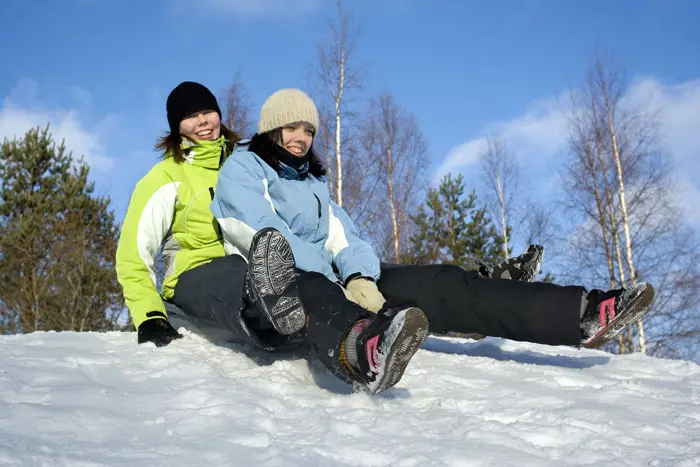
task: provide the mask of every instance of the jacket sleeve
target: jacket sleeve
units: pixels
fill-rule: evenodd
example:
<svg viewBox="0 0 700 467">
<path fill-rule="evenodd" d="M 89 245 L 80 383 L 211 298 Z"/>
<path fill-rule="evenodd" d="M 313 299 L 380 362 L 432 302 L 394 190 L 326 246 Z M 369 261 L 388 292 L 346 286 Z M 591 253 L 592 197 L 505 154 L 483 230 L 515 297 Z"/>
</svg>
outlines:
<svg viewBox="0 0 700 467">
<path fill-rule="evenodd" d="M 334 263 L 338 269 L 341 280 L 345 282 L 353 276 L 361 276 L 371 278 L 376 281 L 380 276 L 380 261 L 371 244 L 360 238 L 355 226 L 351 219 L 343 209 L 331 201 L 329 208 L 330 214 L 329 236 L 325 246 L 332 254 Z"/>
<path fill-rule="evenodd" d="M 173 218 L 176 199 L 178 182 L 169 181 L 165 173 L 154 168 L 142 179 L 137 184 L 133 192 L 121 231 L 116 256 L 116 270 L 118 280 L 122 287 L 126 304 L 136 327 L 149 318 L 147 314 L 154 311 L 165 313 L 165 307 L 156 285 L 155 259 L 162 242 L 170 230 Z"/>
<path fill-rule="evenodd" d="M 224 164 L 220 172 L 211 209 L 221 228 L 225 245 L 228 252 L 236 250 L 247 256 L 253 237 L 258 230 L 267 227 L 275 228 L 287 239 L 293 252 L 297 267 L 301 270 L 319 272 L 335 282 L 337 278 L 332 269 L 332 264 L 309 245 L 293 233 L 289 227 L 276 212 L 268 191 L 268 181 L 263 168 L 253 153 L 241 151 L 232 154 Z"/>
</svg>

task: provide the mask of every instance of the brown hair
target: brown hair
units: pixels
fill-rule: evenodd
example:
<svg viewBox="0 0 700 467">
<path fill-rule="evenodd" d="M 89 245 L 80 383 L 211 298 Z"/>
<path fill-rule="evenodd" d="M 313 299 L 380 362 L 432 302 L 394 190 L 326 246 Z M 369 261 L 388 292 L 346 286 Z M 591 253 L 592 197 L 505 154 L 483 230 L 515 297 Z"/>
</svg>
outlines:
<svg viewBox="0 0 700 467">
<path fill-rule="evenodd" d="M 275 155 L 275 151 L 281 148 L 278 142 L 282 142 L 282 128 L 277 128 L 268 132 L 260 134 L 255 134 L 252 138 L 248 149 L 253 152 L 277 172 L 281 169 L 279 161 Z M 321 177 L 325 176 L 327 172 L 320 159 L 315 152 L 312 145 L 308 150 L 309 160 L 309 173 L 317 177 Z"/>
<path fill-rule="evenodd" d="M 181 148 L 181 136 L 178 134 L 174 134 L 168 131 L 165 135 L 159 138 L 155 147 L 155 150 L 162 151 L 162 158 L 172 157 L 176 163 L 181 163 L 185 161 L 185 158 Z M 220 127 L 221 136 L 224 136 L 228 142 L 233 143 L 240 140 L 242 138 L 239 134 L 228 128 L 222 123 Z"/>
</svg>

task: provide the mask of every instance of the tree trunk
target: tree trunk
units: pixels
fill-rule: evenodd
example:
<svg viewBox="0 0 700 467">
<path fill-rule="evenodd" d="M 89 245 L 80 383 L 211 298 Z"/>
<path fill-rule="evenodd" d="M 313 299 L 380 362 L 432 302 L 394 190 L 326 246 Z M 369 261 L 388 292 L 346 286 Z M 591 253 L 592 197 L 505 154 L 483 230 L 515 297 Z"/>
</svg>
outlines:
<svg viewBox="0 0 700 467">
<path fill-rule="evenodd" d="M 603 90 L 606 106 L 608 122 L 613 153 L 617 170 L 617 177 L 619 192 L 620 210 L 621 208 L 623 229 L 625 240 L 625 249 L 627 266 L 630 274 L 630 278 L 632 285 L 636 284 L 637 277 L 633 261 L 631 239 L 629 228 L 628 216 L 622 168 L 619 148 L 617 140 L 614 121 L 609 96 L 605 85 Z M 646 343 L 644 333 L 643 323 L 640 319 L 637 323 L 638 328 L 640 352 L 646 355 Z"/>
<path fill-rule="evenodd" d="M 340 59 L 339 66 L 340 74 L 337 94 L 335 98 L 335 144 L 336 166 L 336 201 L 339 206 L 343 207 L 343 173 L 341 147 L 341 102 L 344 89 L 345 75 L 345 51 L 343 47 L 341 47 L 340 54 Z"/>
<path fill-rule="evenodd" d="M 389 141 L 387 150 L 388 186 L 388 191 L 391 214 L 393 238 L 393 245 L 395 261 L 398 263 L 400 262 L 399 222 L 398 221 L 397 209 L 394 191 L 393 176 L 393 155 L 391 145 L 391 141 Z"/>
<path fill-rule="evenodd" d="M 497 186 L 500 215 L 501 229 L 503 237 L 503 248 L 504 260 L 508 259 L 510 255 L 509 251 L 506 215 L 506 209 L 503 188 L 501 181 L 500 175 L 497 175 L 497 181 L 496 179 Z"/>
</svg>

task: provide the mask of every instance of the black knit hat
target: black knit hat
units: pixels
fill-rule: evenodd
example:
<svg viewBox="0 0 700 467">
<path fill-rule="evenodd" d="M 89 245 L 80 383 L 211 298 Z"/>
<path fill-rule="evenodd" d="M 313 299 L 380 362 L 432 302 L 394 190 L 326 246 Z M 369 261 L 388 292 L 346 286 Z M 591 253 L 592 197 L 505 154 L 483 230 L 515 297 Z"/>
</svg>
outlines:
<svg viewBox="0 0 700 467">
<path fill-rule="evenodd" d="M 170 128 L 171 134 L 179 135 L 179 125 L 182 120 L 195 113 L 206 110 L 215 110 L 221 119 L 221 111 L 215 97 L 208 88 L 198 83 L 189 81 L 186 81 L 181 83 L 170 92 L 166 103 L 167 117 Z"/>
</svg>

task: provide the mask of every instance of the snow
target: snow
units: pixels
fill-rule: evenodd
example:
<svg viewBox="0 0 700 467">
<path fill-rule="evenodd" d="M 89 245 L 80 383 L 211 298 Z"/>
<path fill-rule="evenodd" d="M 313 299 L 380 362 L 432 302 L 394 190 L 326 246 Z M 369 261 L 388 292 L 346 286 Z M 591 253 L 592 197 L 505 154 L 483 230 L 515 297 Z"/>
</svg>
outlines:
<svg viewBox="0 0 700 467">
<path fill-rule="evenodd" d="M 553 465 L 700 466 L 700 367 L 692 362 L 652 359 L 638 354 L 615 356 L 599 351 L 543 346 L 490 338 L 479 341 L 431 336 L 415 357 L 399 385 L 377 396 L 354 392 L 302 355 L 273 355 L 242 346 L 213 344 L 181 327 L 185 337 L 164 348 L 136 344 L 134 333 L 42 333 L 0 337 L 0 465 L 5 466 L 361 466 L 548 466 Z"/>
</svg>

